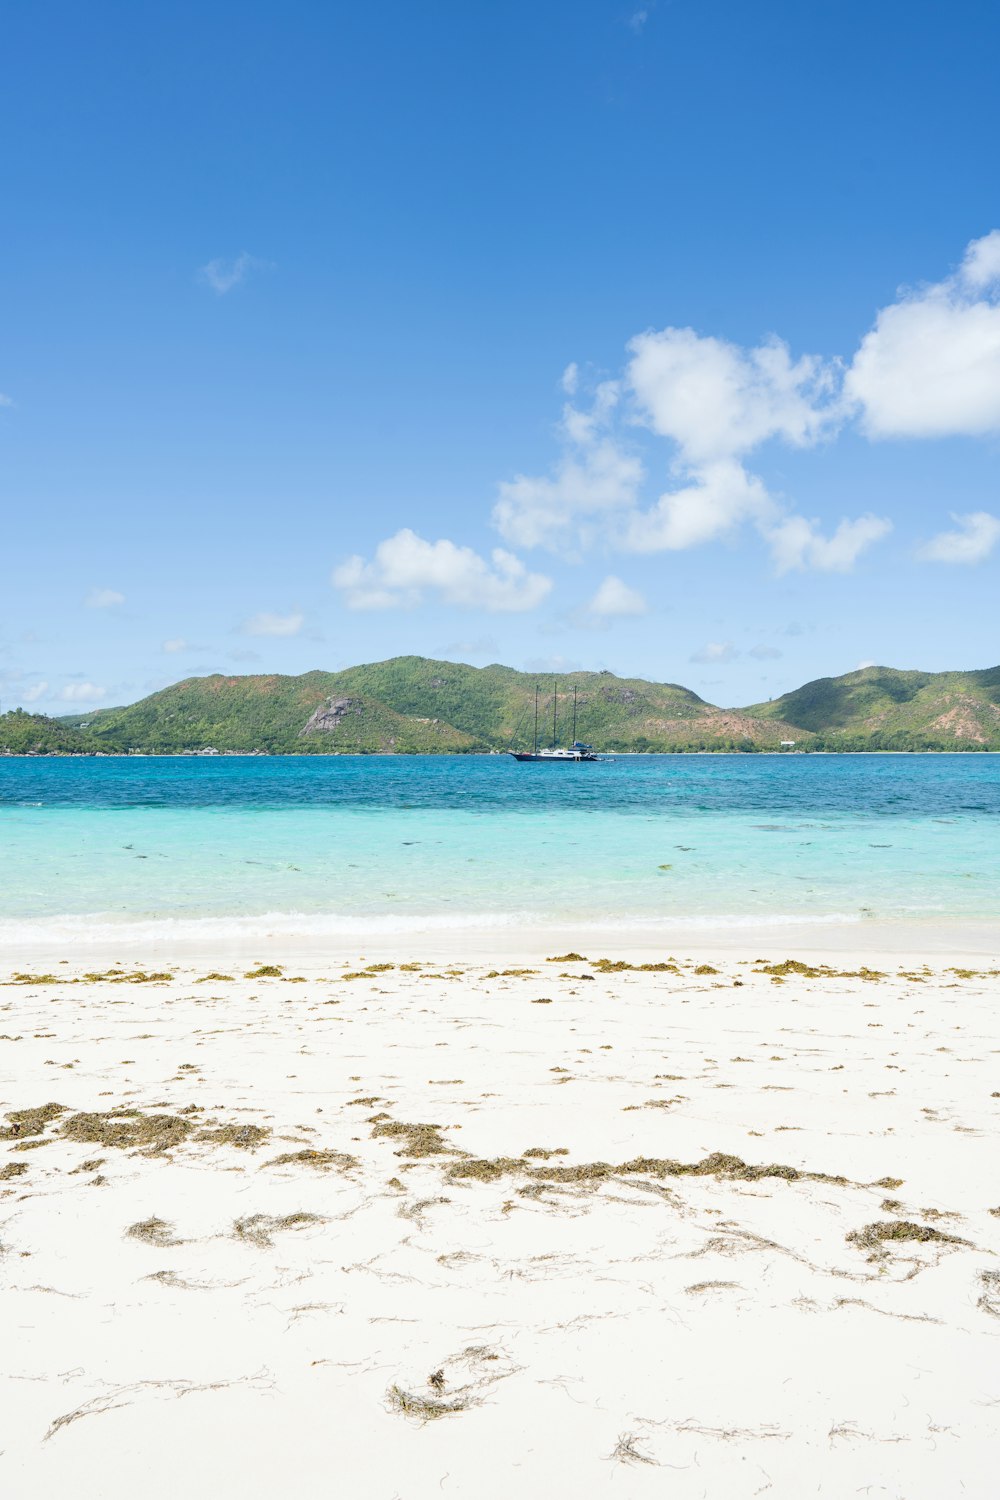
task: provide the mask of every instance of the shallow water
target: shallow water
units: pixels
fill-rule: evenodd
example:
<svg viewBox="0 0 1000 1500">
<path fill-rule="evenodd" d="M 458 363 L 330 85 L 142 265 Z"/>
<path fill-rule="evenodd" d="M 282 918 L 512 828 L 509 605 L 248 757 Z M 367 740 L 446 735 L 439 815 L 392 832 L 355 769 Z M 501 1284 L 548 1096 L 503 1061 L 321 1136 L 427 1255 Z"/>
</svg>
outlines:
<svg viewBox="0 0 1000 1500">
<path fill-rule="evenodd" d="M 671 921 L 719 923 L 996 918 L 1000 909 L 1000 756 L 961 754 L 937 756 L 643 756 L 590 765 L 524 765 L 505 757 L 155 758 L 0 761 L 0 934 L 145 921 L 215 919 L 213 926 L 279 913 L 299 931 L 360 931 L 600 920 L 623 926 Z"/>
</svg>

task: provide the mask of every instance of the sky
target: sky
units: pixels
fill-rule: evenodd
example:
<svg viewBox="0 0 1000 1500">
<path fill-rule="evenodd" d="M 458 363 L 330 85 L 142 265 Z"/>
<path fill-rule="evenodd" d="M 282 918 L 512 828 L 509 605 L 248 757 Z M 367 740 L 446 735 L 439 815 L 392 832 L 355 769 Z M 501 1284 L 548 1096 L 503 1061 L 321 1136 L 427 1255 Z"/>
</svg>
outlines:
<svg viewBox="0 0 1000 1500">
<path fill-rule="evenodd" d="M 407 653 L 546 671 L 592 668 L 682 683 L 716 704 L 749 704 L 868 663 L 934 671 L 1000 663 L 1000 92 L 996 87 L 1000 9 L 984 0 L 639 0 L 381 0 L 377 6 L 298 0 L 23 1 L 5 7 L 0 100 L 0 705 L 61 714 L 132 701 L 186 676 L 337 668 Z"/>
</svg>

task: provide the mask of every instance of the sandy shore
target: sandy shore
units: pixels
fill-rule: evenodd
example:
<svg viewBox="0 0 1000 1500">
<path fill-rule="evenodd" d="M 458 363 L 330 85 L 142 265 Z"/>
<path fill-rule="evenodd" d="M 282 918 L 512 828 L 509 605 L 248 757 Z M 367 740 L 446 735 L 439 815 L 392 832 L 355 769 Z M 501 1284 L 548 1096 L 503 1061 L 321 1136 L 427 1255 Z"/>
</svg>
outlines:
<svg viewBox="0 0 1000 1500">
<path fill-rule="evenodd" d="M 526 951 L 521 960 L 442 959 L 368 943 L 361 958 L 280 957 L 262 937 L 257 956 L 282 972 L 246 978 L 247 964 L 172 962 L 148 952 L 105 977 L 66 953 L 0 985 L 0 1350 L 0 1487 L 13 1500 L 69 1493 L 76 1500 L 349 1496 L 367 1500 L 581 1496 L 753 1497 L 885 1496 L 908 1500 L 993 1496 L 1000 1417 L 1000 963 L 933 942 L 919 961 L 886 943 L 861 955 L 830 945 L 827 972 L 767 972 L 790 951 L 771 942 L 686 949 L 665 969 L 613 968 Z"/>
</svg>

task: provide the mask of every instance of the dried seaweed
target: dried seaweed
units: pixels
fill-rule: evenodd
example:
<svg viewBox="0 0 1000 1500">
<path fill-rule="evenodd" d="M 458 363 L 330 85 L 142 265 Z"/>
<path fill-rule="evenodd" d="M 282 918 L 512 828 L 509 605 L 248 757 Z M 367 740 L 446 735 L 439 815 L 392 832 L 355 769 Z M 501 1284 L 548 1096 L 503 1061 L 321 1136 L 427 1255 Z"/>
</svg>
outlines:
<svg viewBox="0 0 1000 1500">
<path fill-rule="evenodd" d="M 143 1114 L 137 1110 L 123 1108 L 106 1112 L 86 1112 L 73 1115 L 61 1123 L 60 1134 L 68 1140 L 125 1150 L 138 1149 L 149 1155 L 162 1154 L 187 1140 L 194 1128 L 190 1121 L 173 1114 Z"/>
<path fill-rule="evenodd" d="M 426 1395 L 405 1390 L 395 1383 L 389 1387 L 387 1398 L 390 1410 L 411 1418 L 416 1418 L 423 1422 L 462 1412 L 479 1403 L 475 1398 L 466 1392 L 459 1392 L 449 1399 L 439 1395 Z"/>
<path fill-rule="evenodd" d="M 290 1230 L 322 1222 L 321 1216 L 308 1212 L 301 1211 L 282 1217 L 271 1216 L 261 1213 L 244 1217 L 235 1221 L 233 1227 L 234 1237 L 246 1243 L 252 1244 L 259 1248 L 271 1248 L 273 1244 L 273 1234 L 279 1231 Z"/>
<path fill-rule="evenodd" d="M 849 1232 L 846 1237 L 848 1242 L 864 1249 L 879 1250 L 884 1244 L 894 1242 L 939 1242 L 967 1246 L 970 1242 L 930 1226 L 903 1220 L 873 1222 L 860 1229 Z"/>
<path fill-rule="evenodd" d="M 305 1166 L 318 1170 L 329 1170 L 348 1171 L 359 1167 L 358 1159 L 348 1154 L 328 1149 L 309 1149 L 284 1154 L 265 1165 L 272 1166 Z"/>
<path fill-rule="evenodd" d="M 12 1140 L 40 1136 L 49 1124 L 66 1112 L 67 1107 L 57 1103 L 50 1103 L 43 1106 L 6 1112 L 5 1118 L 12 1123 L 6 1128 L 0 1128 L 0 1140 Z"/>
<path fill-rule="evenodd" d="M 139 1240 L 147 1244 L 160 1248 L 167 1248 L 183 1243 L 173 1232 L 174 1226 L 168 1221 L 153 1216 L 145 1220 L 132 1224 L 125 1231 L 126 1237 Z"/>
<path fill-rule="evenodd" d="M 240 1125 L 227 1125 L 215 1128 L 201 1130 L 195 1138 L 199 1142 L 215 1145 L 230 1145 L 242 1149 L 255 1149 L 270 1138 L 271 1132 L 269 1128 L 255 1125 L 244 1124 Z"/>
<path fill-rule="evenodd" d="M 458 1149 L 449 1145 L 440 1134 L 442 1127 L 436 1124 L 396 1122 L 386 1115 L 372 1116 L 368 1123 L 373 1125 L 372 1138 L 400 1138 L 404 1144 L 395 1154 L 412 1158 L 421 1158 L 433 1155 L 464 1155 Z"/>
</svg>

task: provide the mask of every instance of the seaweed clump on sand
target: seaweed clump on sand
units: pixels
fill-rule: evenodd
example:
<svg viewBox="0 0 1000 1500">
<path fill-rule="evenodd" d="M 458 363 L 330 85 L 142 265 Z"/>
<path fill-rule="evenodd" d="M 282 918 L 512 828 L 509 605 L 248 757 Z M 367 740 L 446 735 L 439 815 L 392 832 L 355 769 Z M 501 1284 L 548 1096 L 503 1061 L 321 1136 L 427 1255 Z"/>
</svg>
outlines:
<svg viewBox="0 0 1000 1500">
<path fill-rule="evenodd" d="M 152 1216 L 148 1219 L 130 1225 L 125 1232 L 127 1238 L 135 1239 L 158 1248 L 168 1248 L 184 1243 L 173 1233 L 174 1227 L 171 1223 L 156 1216 Z"/>
<path fill-rule="evenodd" d="M 433 1155 L 465 1155 L 461 1151 L 447 1143 L 441 1134 L 441 1126 L 429 1123 L 408 1123 L 395 1121 L 385 1114 L 371 1116 L 368 1122 L 374 1127 L 371 1133 L 372 1138 L 399 1138 L 404 1144 L 395 1154 L 412 1158 L 421 1158 Z"/>
<path fill-rule="evenodd" d="M 460 1391 L 450 1398 L 437 1394 L 426 1395 L 406 1390 L 396 1384 L 389 1386 L 387 1397 L 390 1410 L 405 1416 L 425 1421 L 465 1411 L 479 1403 L 470 1394 Z M 435 1385 L 431 1389 L 437 1391 L 443 1387 Z"/>
<path fill-rule="evenodd" d="M 847 1234 L 846 1241 L 860 1248 L 878 1252 L 888 1243 L 905 1242 L 927 1243 L 932 1242 L 968 1246 L 971 1242 L 932 1227 L 905 1220 L 890 1220 L 871 1223 Z"/>
<path fill-rule="evenodd" d="M 0 1167 L 0 1182 L 10 1180 L 23 1175 L 27 1172 L 28 1168 L 27 1163 L 17 1163 L 11 1162 Z"/>
<path fill-rule="evenodd" d="M 278 978 L 282 978 L 282 971 L 281 967 L 273 965 L 261 965 L 256 968 L 245 973 L 244 978 L 249 979 Z"/>
<path fill-rule="evenodd" d="M 106 971 L 85 973 L 83 977 L 85 983 L 97 983 L 104 982 L 120 984 L 129 983 L 160 983 L 172 981 L 174 977 L 173 973 L 162 971 L 139 971 L 129 972 L 115 967 Z"/>
<path fill-rule="evenodd" d="M 305 1166 L 313 1169 L 326 1171 L 330 1170 L 349 1171 L 357 1168 L 359 1164 L 358 1159 L 348 1154 L 328 1149 L 316 1149 L 308 1148 L 295 1152 L 283 1154 L 265 1165 L 272 1166 Z"/>
<path fill-rule="evenodd" d="M 202 1129 L 196 1136 L 196 1141 L 214 1145 L 229 1145 L 242 1149 L 255 1149 L 270 1138 L 271 1132 L 268 1127 L 246 1124 Z"/>
<path fill-rule="evenodd" d="M 759 966 L 754 972 L 761 974 L 766 974 L 777 980 L 793 976 L 804 977 L 814 979 L 818 978 L 859 979 L 868 982 L 875 982 L 885 978 L 886 973 L 863 966 L 855 971 L 836 970 L 827 965 L 813 966 L 794 959 L 787 959 L 779 963 L 768 963 L 762 960 L 756 960 Z"/>
<path fill-rule="evenodd" d="M 763 1165 L 748 1164 L 738 1157 L 716 1152 L 695 1163 L 686 1163 L 671 1159 L 639 1157 L 618 1165 L 601 1161 L 575 1165 L 531 1166 L 526 1158 L 468 1159 L 455 1164 L 448 1171 L 448 1179 L 456 1181 L 469 1179 L 490 1182 L 518 1172 L 536 1181 L 559 1183 L 594 1183 L 617 1177 L 642 1175 L 658 1178 L 693 1176 L 710 1176 L 725 1180 L 758 1181 L 771 1178 L 787 1181 L 807 1180 L 846 1183 L 846 1178 L 820 1173 L 805 1172 L 788 1165 L 774 1163 Z"/>
<path fill-rule="evenodd" d="M 63 1137 L 72 1141 L 126 1150 L 137 1149 L 148 1155 L 159 1155 L 185 1142 L 195 1128 L 189 1120 L 173 1114 L 144 1114 L 137 1110 L 123 1108 L 106 1112 L 87 1112 L 75 1114 L 62 1122 L 60 1132 Z"/>
<path fill-rule="evenodd" d="M 11 1123 L 6 1127 L 0 1127 L 0 1140 L 20 1140 L 42 1135 L 48 1125 L 67 1111 L 67 1107 L 57 1103 L 50 1103 L 38 1107 L 9 1111 L 4 1118 Z"/>
<path fill-rule="evenodd" d="M 254 1245 L 258 1248 L 271 1248 L 273 1244 L 273 1233 L 280 1231 L 292 1230 L 323 1222 L 321 1216 L 302 1210 L 286 1216 L 280 1217 L 271 1216 L 261 1213 L 238 1219 L 234 1222 L 233 1231 L 235 1238 Z"/>
<path fill-rule="evenodd" d="M 600 958 L 592 961 L 592 966 L 597 972 L 605 974 L 623 972 L 666 973 L 680 974 L 680 970 L 677 964 L 672 961 L 654 962 L 635 964 L 622 960 L 612 960 L 608 958 Z"/>
<path fill-rule="evenodd" d="M 569 952 L 562 955 L 554 956 L 547 958 L 545 962 L 552 963 L 588 962 L 584 955 L 574 952 Z"/>
</svg>

